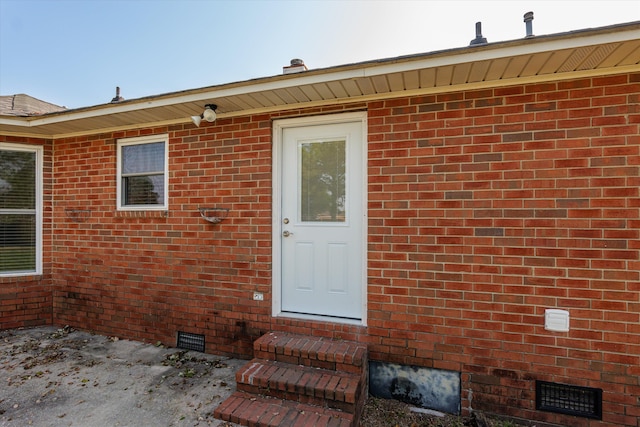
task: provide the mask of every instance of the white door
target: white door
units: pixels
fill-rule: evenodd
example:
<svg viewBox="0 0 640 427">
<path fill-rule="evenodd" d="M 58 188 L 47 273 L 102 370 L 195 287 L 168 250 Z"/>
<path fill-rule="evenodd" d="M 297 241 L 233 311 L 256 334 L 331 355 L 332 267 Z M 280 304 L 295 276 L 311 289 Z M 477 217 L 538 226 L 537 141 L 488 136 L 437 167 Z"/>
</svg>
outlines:
<svg viewBox="0 0 640 427">
<path fill-rule="evenodd" d="M 279 233 L 281 292 L 281 312 L 290 315 L 308 315 L 361 320 L 363 315 L 364 239 L 365 222 L 363 153 L 364 149 L 363 132 L 363 121 L 345 123 L 308 125 L 296 127 L 285 127 L 281 129 L 280 194 L 281 206 L 278 219 L 281 223 L 273 231 Z"/>
</svg>

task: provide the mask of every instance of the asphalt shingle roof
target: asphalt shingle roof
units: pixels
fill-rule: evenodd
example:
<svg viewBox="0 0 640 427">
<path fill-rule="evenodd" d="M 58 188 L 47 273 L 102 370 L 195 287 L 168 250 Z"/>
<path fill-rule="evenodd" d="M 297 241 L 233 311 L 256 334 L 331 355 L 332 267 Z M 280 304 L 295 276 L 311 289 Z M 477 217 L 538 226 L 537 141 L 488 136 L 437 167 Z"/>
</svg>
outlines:
<svg viewBox="0 0 640 427">
<path fill-rule="evenodd" d="M 60 111 L 66 110 L 66 108 L 37 99 L 25 94 L 15 94 L 17 95 L 0 96 L 0 115 L 23 116 L 33 116 Z"/>
</svg>

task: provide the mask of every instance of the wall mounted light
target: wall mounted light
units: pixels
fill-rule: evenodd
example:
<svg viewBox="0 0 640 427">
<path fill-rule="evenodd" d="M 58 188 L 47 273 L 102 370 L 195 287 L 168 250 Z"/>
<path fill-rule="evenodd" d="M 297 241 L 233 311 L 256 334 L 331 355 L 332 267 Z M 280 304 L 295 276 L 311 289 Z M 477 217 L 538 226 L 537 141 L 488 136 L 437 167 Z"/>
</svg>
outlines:
<svg viewBox="0 0 640 427">
<path fill-rule="evenodd" d="M 217 105 L 213 104 L 206 104 L 204 112 L 199 116 L 191 116 L 192 121 L 198 128 L 203 118 L 208 122 L 214 122 L 217 116 L 215 110 L 217 109 Z"/>
</svg>

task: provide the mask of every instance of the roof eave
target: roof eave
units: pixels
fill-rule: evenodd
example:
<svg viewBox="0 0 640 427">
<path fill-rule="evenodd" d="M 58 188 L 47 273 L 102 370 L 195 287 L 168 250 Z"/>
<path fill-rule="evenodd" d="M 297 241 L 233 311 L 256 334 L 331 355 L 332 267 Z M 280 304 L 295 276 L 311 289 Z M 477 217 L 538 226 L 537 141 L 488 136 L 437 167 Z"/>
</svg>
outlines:
<svg viewBox="0 0 640 427">
<path fill-rule="evenodd" d="M 30 117 L 0 116 L 0 133 L 53 139 L 76 135 L 142 127 L 165 125 L 190 122 L 190 115 L 199 113 L 200 104 L 214 100 L 230 100 L 228 105 L 217 101 L 219 118 L 287 109 L 406 96 L 415 94 L 462 90 L 472 88 L 503 86 L 528 82 L 559 80 L 584 76 L 601 75 L 640 70 L 640 47 L 636 46 L 640 39 L 640 21 L 589 30 L 583 30 L 547 36 L 539 36 L 516 40 L 364 62 L 307 71 L 295 74 L 280 75 L 170 93 Z M 251 106 L 242 100 L 247 96 L 265 94 L 279 100 L 278 92 L 343 82 L 365 81 L 398 74 L 436 70 L 463 64 L 485 63 L 547 52 L 574 50 L 592 46 L 616 46 L 627 43 L 633 58 L 629 64 L 621 63 L 611 67 L 578 69 L 567 72 L 535 75 L 460 83 L 441 86 L 410 88 L 371 93 L 359 93 L 325 99 L 313 99 L 283 100 L 264 105 Z M 137 121 L 123 119 L 133 114 L 146 112 Z M 162 112 L 168 113 L 158 119 L 153 113 Z M 96 123 L 102 117 L 105 124 Z M 121 123 L 115 118 L 122 118 Z"/>
</svg>

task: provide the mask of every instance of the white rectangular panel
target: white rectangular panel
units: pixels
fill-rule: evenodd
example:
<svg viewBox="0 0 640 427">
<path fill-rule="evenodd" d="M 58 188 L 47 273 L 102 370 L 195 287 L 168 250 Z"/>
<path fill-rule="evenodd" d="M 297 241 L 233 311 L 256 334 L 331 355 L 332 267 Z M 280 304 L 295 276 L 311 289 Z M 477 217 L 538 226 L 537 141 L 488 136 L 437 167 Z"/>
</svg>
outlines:
<svg viewBox="0 0 640 427">
<path fill-rule="evenodd" d="M 299 291 L 311 291 L 315 288 L 314 271 L 314 242 L 296 242 L 295 247 L 294 263 L 295 275 L 295 289 Z"/>
<path fill-rule="evenodd" d="M 348 249 L 346 243 L 328 243 L 327 248 L 328 257 L 327 270 L 328 283 L 327 286 L 329 292 L 345 294 L 348 290 Z"/>
</svg>

